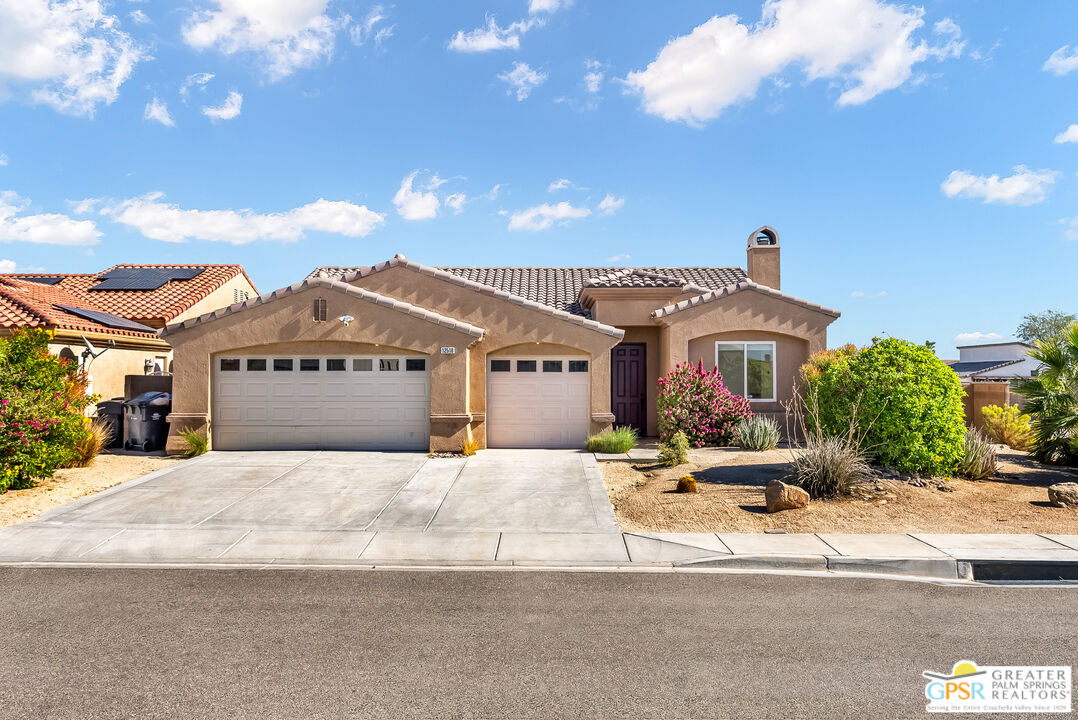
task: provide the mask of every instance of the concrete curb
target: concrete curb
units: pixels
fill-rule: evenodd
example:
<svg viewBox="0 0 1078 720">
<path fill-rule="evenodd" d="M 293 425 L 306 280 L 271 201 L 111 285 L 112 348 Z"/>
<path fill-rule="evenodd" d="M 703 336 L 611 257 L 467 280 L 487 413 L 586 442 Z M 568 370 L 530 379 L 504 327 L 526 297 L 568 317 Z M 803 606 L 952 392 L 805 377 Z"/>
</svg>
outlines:
<svg viewBox="0 0 1078 720">
<path fill-rule="evenodd" d="M 969 564 L 947 557 L 897 557 L 893 558 L 810 555 L 759 555 L 741 554 L 737 555 L 722 555 L 676 563 L 674 567 L 689 568 L 717 568 L 827 572 L 849 574 L 889 575 L 947 580 L 974 580 Z"/>
</svg>

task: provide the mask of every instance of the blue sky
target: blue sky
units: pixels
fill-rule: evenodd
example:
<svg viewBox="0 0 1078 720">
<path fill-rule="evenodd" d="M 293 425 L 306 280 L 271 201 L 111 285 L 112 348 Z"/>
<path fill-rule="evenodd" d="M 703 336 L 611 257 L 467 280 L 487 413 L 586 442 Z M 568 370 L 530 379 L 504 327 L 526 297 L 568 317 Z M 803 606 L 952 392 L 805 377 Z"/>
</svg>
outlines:
<svg viewBox="0 0 1078 720">
<path fill-rule="evenodd" d="M 843 311 L 828 340 L 861 343 L 880 333 L 937 343 L 942 356 L 953 357 L 956 339 L 1009 338 L 1022 314 L 1049 308 L 1078 311 L 1078 3 L 1020 3 L 949 0 L 909 6 L 875 0 L 774 0 L 770 2 L 597 2 L 550 0 L 373 3 L 316 1 L 194 0 L 188 3 L 0 0 L 0 271 L 92 272 L 119 262 L 239 262 L 263 292 L 297 281 L 318 264 L 372 265 L 399 252 L 430 265 L 744 265 L 745 239 L 760 224 L 777 228 L 783 245 L 783 290 Z"/>
</svg>

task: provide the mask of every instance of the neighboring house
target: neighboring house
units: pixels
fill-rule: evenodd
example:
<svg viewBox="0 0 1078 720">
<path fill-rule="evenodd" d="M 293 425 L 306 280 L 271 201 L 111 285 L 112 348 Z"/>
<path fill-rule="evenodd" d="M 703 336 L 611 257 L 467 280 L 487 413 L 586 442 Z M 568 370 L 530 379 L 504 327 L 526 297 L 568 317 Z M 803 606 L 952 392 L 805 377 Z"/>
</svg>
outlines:
<svg viewBox="0 0 1078 720">
<path fill-rule="evenodd" d="M 949 364 L 963 382 L 1001 382 L 1019 378 L 1028 378 L 1036 375 L 1041 363 L 1027 355 L 1032 346 L 1021 342 L 1005 342 L 1001 343 L 980 344 L 959 346 L 960 359 Z"/>
<path fill-rule="evenodd" d="M 766 226 L 749 237 L 747 270 L 735 267 L 689 268 L 432 268 L 398 256 L 374 267 L 318 269 L 300 283 L 167 328 L 160 333 L 174 348 L 176 360 L 170 450 L 180 450 L 179 429 L 205 430 L 216 449 L 339 448 L 459 450 L 465 439 L 474 439 L 483 447 L 581 447 L 588 434 L 616 425 L 632 425 L 648 436 L 657 433 L 655 398 L 658 378 L 679 363 L 701 362 L 708 370 L 718 365 L 732 391 L 747 395 L 758 413 L 779 413 L 791 396 L 797 370 L 812 352 L 826 348 L 826 329 L 840 313 L 780 292 L 778 234 Z"/>
<path fill-rule="evenodd" d="M 19 327 L 41 327 L 56 333 L 49 348 L 57 354 L 85 365 L 91 381 L 91 391 L 106 399 L 123 396 L 125 375 L 166 374 L 172 371 L 171 347 L 156 332 L 168 323 L 198 316 L 257 295 L 257 291 L 240 265 L 140 265 L 124 264 L 93 274 L 0 274 L 0 337 Z M 110 348 L 96 358 L 87 355 L 84 337 L 99 351 Z"/>
</svg>

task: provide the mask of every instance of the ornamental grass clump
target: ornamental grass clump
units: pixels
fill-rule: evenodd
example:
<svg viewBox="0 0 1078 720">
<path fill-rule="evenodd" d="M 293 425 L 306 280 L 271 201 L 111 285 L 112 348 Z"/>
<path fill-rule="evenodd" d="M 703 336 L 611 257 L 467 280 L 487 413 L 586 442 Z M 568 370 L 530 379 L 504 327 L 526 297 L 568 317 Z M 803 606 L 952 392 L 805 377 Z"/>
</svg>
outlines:
<svg viewBox="0 0 1078 720">
<path fill-rule="evenodd" d="M 589 436 L 586 443 L 587 452 L 608 453 L 615 454 L 626 453 L 636 447 L 638 440 L 638 434 L 635 428 L 623 426 Z"/>
<path fill-rule="evenodd" d="M 803 398 L 799 390 L 795 390 L 795 397 L 787 406 L 788 414 L 798 431 L 789 433 L 790 437 L 801 437 L 805 441 L 792 450 L 788 482 L 805 490 L 815 497 L 831 497 L 850 494 L 859 486 L 872 480 L 875 476 L 863 450 L 865 437 L 872 425 L 871 419 L 863 429 L 856 420 L 859 414 L 860 397 L 853 398 L 851 419 L 841 431 L 830 434 L 824 430 L 820 421 L 820 405 L 816 389 L 810 385 L 807 396 Z"/>
<path fill-rule="evenodd" d="M 780 433 L 778 425 L 773 419 L 757 415 L 743 420 L 738 425 L 736 431 L 737 445 L 744 449 L 755 451 L 763 451 L 776 448 L 780 438 Z"/>
<path fill-rule="evenodd" d="M 87 420 L 85 433 L 75 441 L 75 457 L 70 464 L 70 467 L 88 467 L 106 446 L 111 439 L 112 431 L 111 426 L 101 420 Z"/>
<path fill-rule="evenodd" d="M 963 453 L 956 470 L 957 474 L 972 480 L 982 480 L 997 474 L 997 456 L 996 451 L 987 437 L 980 430 L 972 429 L 965 434 L 963 445 Z"/>
<path fill-rule="evenodd" d="M 717 370 L 705 371 L 701 363 L 697 365 L 689 364 L 675 366 L 674 370 L 658 380 L 657 405 L 660 441 L 667 442 L 678 432 L 683 432 L 690 447 L 701 447 L 709 445 L 729 445 L 734 441 L 736 426 L 740 421 L 752 416 L 748 399 L 732 393 L 723 384 L 721 375 Z"/>
</svg>

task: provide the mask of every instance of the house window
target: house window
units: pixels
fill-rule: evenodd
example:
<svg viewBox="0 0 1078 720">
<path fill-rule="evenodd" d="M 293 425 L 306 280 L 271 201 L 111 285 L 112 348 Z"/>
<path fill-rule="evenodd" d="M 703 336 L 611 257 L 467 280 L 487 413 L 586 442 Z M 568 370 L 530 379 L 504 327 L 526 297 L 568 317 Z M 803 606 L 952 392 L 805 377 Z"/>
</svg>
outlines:
<svg viewBox="0 0 1078 720">
<path fill-rule="evenodd" d="M 723 382 L 732 393 L 741 395 L 752 401 L 775 401 L 775 342 L 716 342 L 716 367 L 722 376 Z"/>
<path fill-rule="evenodd" d="M 399 359 L 379 359 L 379 371 L 386 372 L 396 372 L 400 370 L 400 364 Z"/>
<path fill-rule="evenodd" d="M 326 300 L 320 296 L 314 301 L 313 310 L 313 314 L 315 322 L 326 322 L 327 318 L 327 311 Z"/>
<path fill-rule="evenodd" d="M 343 359 L 326 359 L 326 370 L 330 372 L 342 372 L 346 370 L 346 361 Z"/>
<path fill-rule="evenodd" d="M 518 360 L 516 363 L 516 372 L 536 372 L 536 361 L 532 360 Z"/>
<path fill-rule="evenodd" d="M 251 358 L 246 360 L 246 368 L 248 372 L 257 372 L 266 371 L 267 367 L 267 363 L 266 359 L 261 359 Z"/>
<path fill-rule="evenodd" d="M 490 367 L 491 372 L 511 372 L 511 361 L 507 360 L 491 360 Z"/>
<path fill-rule="evenodd" d="M 542 369 L 544 373 L 561 373 L 563 369 L 563 361 L 559 360 L 544 360 Z"/>
<path fill-rule="evenodd" d="M 424 358 L 411 358 L 406 360 L 406 371 L 425 371 L 426 367 L 425 360 Z"/>
<path fill-rule="evenodd" d="M 369 358 L 358 358 L 353 360 L 353 371 L 358 372 L 369 372 L 373 371 L 373 360 Z"/>
<path fill-rule="evenodd" d="M 290 358 L 275 358 L 273 361 L 273 370 L 276 371 L 291 372 L 293 369 L 293 360 Z"/>
<path fill-rule="evenodd" d="M 300 366 L 299 368 L 301 372 L 316 372 L 320 370 L 320 360 L 316 358 L 311 359 L 300 359 Z"/>
<path fill-rule="evenodd" d="M 220 370 L 228 372 L 239 371 L 240 369 L 240 359 L 230 358 L 232 359 L 220 359 Z"/>
<path fill-rule="evenodd" d="M 589 361 L 585 360 L 569 360 L 569 373 L 584 372 L 588 372 Z"/>
</svg>

